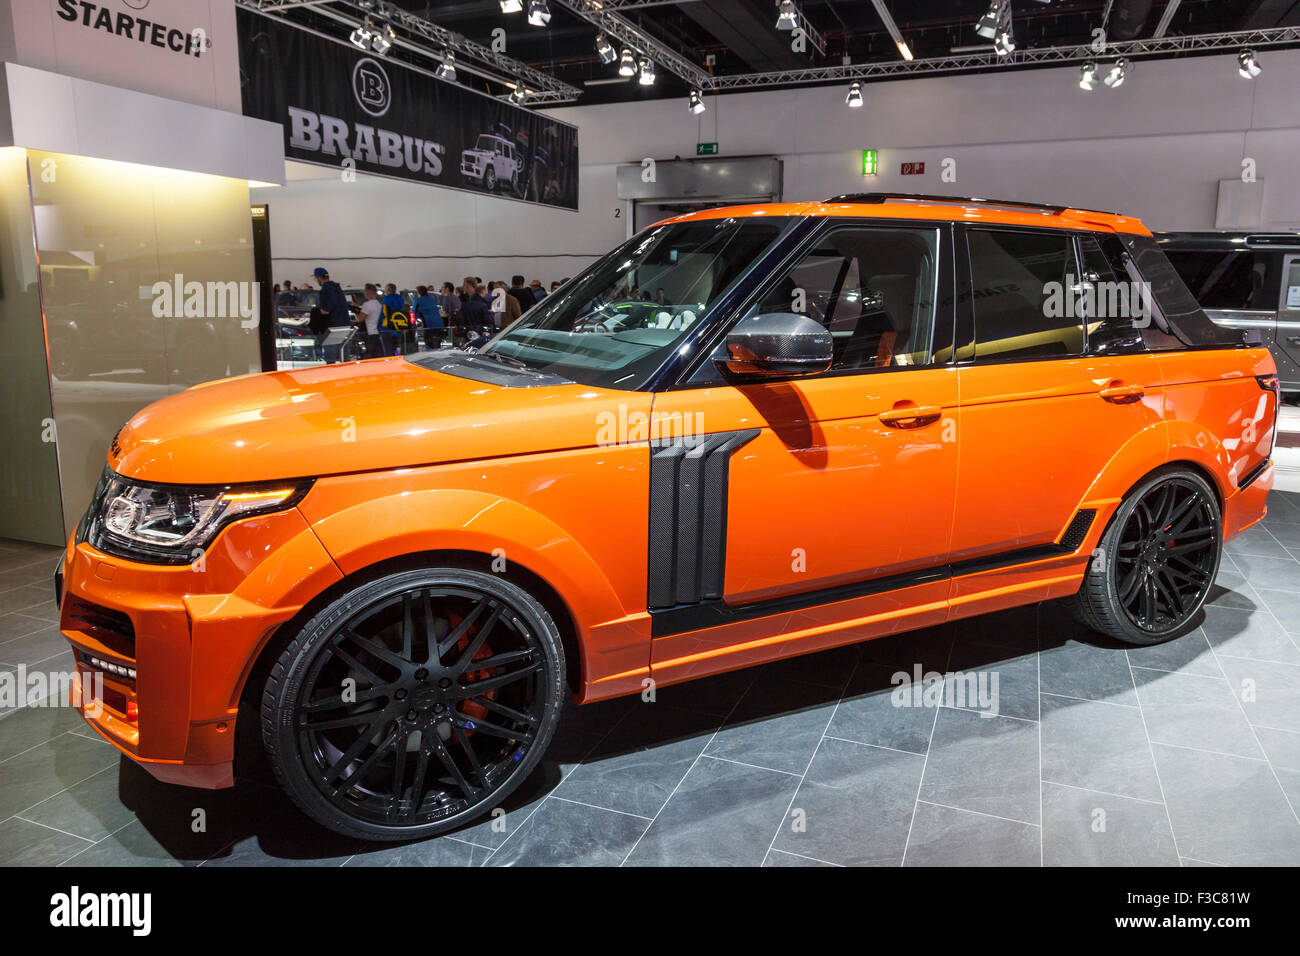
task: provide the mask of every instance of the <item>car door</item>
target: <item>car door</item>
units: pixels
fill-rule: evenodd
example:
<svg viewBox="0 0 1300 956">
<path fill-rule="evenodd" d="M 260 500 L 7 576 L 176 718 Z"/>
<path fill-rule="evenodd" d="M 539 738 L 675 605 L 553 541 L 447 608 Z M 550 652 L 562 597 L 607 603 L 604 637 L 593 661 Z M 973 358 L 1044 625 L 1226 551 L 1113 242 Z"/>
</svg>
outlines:
<svg viewBox="0 0 1300 956">
<path fill-rule="evenodd" d="M 954 617 L 963 614 L 963 599 L 1016 576 L 998 569 L 1073 551 L 1090 528 L 1088 491 L 1123 446 L 1145 428 L 1161 428 L 1162 398 L 1158 365 L 1142 343 L 1142 292 L 1113 270 L 1096 237 L 1086 234 L 1077 239 L 1065 230 L 993 227 L 963 228 L 965 267 L 958 326 L 961 445 L 952 547 Z"/>
<path fill-rule="evenodd" d="M 1273 351 L 1281 380 L 1287 390 L 1300 389 L 1300 254 L 1289 253 L 1283 257 L 1282 272 L 1283 277 L 1276 330 L 1276 347 Z"/>
<path fill-rule="evenodd" d="M 958 461 L 955 368 L 931 361 L 936 352 L 949 356 L 952 332 L 951 230 L 945 226 L 824 223 L 790 264 L 765 283 L 736 319 L 776 312 L 809 316 L 831 330 L 835 346 L 832 369 L 811 377 L 741 382 L 729 380 L 706 360 L 684 385 L 655 395 L 654 419 L 705 436 L 691 448 L 663 445 L 652 452 L 650 599 L 656 674 L 679 679 L 718 667 L 712 656 L 732 655 L 738 665 L 849 639 L 835 632 L 849 620 L 860 624 L 852 639 L 945 619 L 946 569 Z"/>
</svg>

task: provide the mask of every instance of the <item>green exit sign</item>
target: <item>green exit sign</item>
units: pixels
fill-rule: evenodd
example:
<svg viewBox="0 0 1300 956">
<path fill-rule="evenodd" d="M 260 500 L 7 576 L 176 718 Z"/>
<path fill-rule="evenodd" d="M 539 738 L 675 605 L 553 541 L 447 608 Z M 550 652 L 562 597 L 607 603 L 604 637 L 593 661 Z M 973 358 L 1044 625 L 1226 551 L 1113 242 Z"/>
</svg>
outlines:
<svg viewBox="0 0 1300 956">
<path fill-rule="evenodd" d="M 719 154 L 719 142 L 702 142 L 697 144 L 697 156 L 715 155 Z"/>
<path fill-rule="evenodd" d="M 877 174 L 878 170 L 878 158 L 876 149 L 864 149 L 862 152 L 862 174 L 865 176 L 873 176 Z"/>
</svg>

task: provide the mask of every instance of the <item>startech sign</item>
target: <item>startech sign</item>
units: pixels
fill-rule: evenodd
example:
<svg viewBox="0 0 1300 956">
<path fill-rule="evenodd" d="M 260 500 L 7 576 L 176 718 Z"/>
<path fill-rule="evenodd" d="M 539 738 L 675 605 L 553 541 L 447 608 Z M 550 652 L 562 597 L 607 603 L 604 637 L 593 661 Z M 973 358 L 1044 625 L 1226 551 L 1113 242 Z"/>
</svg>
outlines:
<svg viewBox="0 0 1300 956">
<path fill-rule="evenodd" d="M 202 27 L 182 28 L 137 15 L 149 4 L 134 4 L 140 8 L 135 15 L 86 0 L 58 0 L 58 19 L 72 27 L 101 31 L 125 40 L 161 48 L 177 54 L 198 57 L 210 47 L 205 31 Z"/>
</svg>

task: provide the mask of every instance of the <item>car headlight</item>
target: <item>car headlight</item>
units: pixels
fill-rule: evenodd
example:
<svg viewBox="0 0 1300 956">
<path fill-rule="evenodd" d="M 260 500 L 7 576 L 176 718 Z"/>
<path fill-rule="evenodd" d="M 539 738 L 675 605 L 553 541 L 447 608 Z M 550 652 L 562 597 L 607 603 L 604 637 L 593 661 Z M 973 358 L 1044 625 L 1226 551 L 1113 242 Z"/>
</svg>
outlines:
<svg viewBox="0 0 1300 956">
<path fill-rule="evenodd" d="M 192 564 L 227 524 L 240 519 L 294 507 L 310 487 L 311 481 L 289 481 L 256 485 L 194 486 L 147 484 L 125 479 L 107 468 L 97 487 L 90 507 L 78 530 L 78 538 L 107 553 L 149 563 Z"/>
</svg>

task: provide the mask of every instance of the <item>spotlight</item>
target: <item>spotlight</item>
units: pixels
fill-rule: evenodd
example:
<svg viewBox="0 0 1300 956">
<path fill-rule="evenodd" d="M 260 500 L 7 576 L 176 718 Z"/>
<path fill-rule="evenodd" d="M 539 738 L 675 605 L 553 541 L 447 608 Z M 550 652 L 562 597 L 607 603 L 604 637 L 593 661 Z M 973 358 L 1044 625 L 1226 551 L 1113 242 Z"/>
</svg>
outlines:
<svg viewBox="0 0 1300 956">
<path fill-rule="evenodd" d="M 548 5 L 547 0 L 530 0 L 528 7 L 527 21 L 530 25 L 540 27 L 546 26 L 551 21 L 551 13 Z"/>
<path fill-rule="evenodd" d="M 526 91 L 521 82 L 514 89 L 509 96 L 510 101 L 517 105 L 522 104 L 526 97 Z"/>
<path fill-rule="evenodd" d="M 523 8 L 522 0 L 500 0 L 500 9 L 503 14 L 509 14 L 522 12 Z"/>
<path fill-rule="evenodd" d="M 706 110 L 706 106 L 699 91 L 691 90 L 689 97 L 689 110 L 691 114 L 696 115 L 703 114 Z"/>
<path fill-rule="evenodd" d="M 596 39 L 595 45 L 596 51 L 602 63 L 606 65 L 610 65 L 618 60 L 618 54 L 614 47 L 603 34 L 599 34 Z"/>
<path fill-rule="evenodd" d="M 1243 78 L 1249 79 L 1253 79 L 1257 77 L 1262 73 L 1262 69 L 1258 64 L 1255 53 L 1249 50 L 1244 50 L 1238 55 L 1239 73 Z"/>
<path fill-rule="evenodd" d="M 636 62 L 632 52 L 629 48 L 624 48 L 621 53 L 619 69 L 618 70 L 619 75 L 625 77 L 633 77 L 636 73 Z"/>
<path fill-rule="evenodd" d="M 781 0 L 778 4 L 778 19 L 776 25 L 777 30 L 790 31 L 794 30 L 797 24 L 798 11 L 793 0 Z"/>
<path fill-rule="evenodd" d="M 444 55 L 442 61 L 435 74 L 438 78 L 450 82 L 455 82 L 457 78 L 455 67 L 455 58 L 453 53 L 447 51 Z"/>
<path fill-rule="evenodd" d="M 645 86 L 653 85 L 655 82 L 655 69 L 653 61 L 647 57 L 642 57 L 639 62 L 639 71 L 638 84 Z"/>
<path fill-rule="evenodd" d="M 1082 90 L 1089 91 L 1094 89 L 1098 81 L 1096 64 L 1091 62 L 1083 64 L 1081 68 L 1081 73 L 1079 82 L 1079 86 Z"/>
<path fill-rule="evenodd" d="M 383 27 L 375 34 L 372 40 L 372 50 L 379 55 L 386 55 L 393 45 L 397 38 L 397 36 L 391 24 L 385 23 Z"/>
<path fill-rule="evenodd" d="M 976 33 L 980 36 L 987 39 L 994 39 L 997 34 L 999 25 L 1002 18 L 1002 0 L 993 0 L 987 12 L 976 23 Z"/>
<path fill-rule="evenodd" d="M 357 26 L 352 32 L 350 36 L 350 40 L 354 45 L 363 50 L 369 49 L 376 34 L 368 16 L 362 24 Z"/>
<path fill-rule="evenodd" d="M 1015 50 L 1014 36 L 1009 28 L 998 33 L 994 41 L 994 51 L 999 56 L 1004 56 L 1008 55 Z"/>
<path fill-rule="evenodd" d="M 859 108 L 863 106 L 863 99 L 859 81 L 853 81 L 847 94 L 845 100 L 846 105 L 851 108 Z"/>
<path fill-rule="evenodd" d="M 1103 82 L 1107 87 L 1114 88 L 1118 88 L 1124 81 L 1126 77 L 1127 59 L 1120 58 L 1114 64 L 1104 77 Z"/>
</svg>

